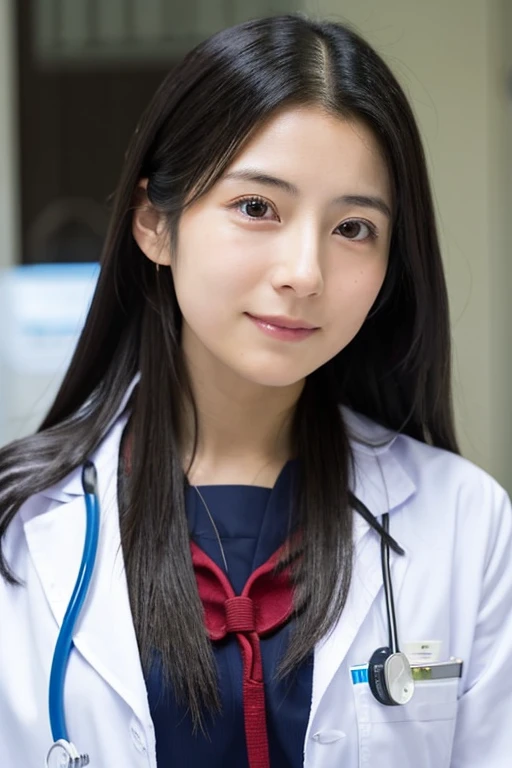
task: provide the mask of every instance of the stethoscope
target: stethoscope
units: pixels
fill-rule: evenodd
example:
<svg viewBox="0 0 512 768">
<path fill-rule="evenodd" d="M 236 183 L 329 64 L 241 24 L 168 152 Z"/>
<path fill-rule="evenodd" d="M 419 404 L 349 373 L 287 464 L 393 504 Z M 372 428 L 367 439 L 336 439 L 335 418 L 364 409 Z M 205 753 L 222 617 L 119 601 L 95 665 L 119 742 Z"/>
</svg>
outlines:
<svg viewBox="0 0 512 768">
<path fill-rule="evenodd" d="M 52 736 L 54 740 L 46 759 L 46 768 L 83 768 L 89 764 L 89 755 L 79 752 L 69 738 L 65 722 L 64 705 L 64 686 L 67 667 L 73 643 L 73 630 L 88 593 L 94 569 L 98 545 L 100 522 L 100 509 L 96 470 L 93 463 L 85 462 L 82 473 L 82 484 L 85 496 L 86 516 L 86 532 L 82 559 L 76 583 L 61 626 L 54 653 L 50 675 L 49 692 L 49 713 Z M 389 514 L 382 515 L 382 526 L 362 502 L 353 495 L 349 494 L 351 505 L 381 537 L 381 559 L 389 635 L 389 645 L 378 649 L 372 654 L 368 666 L 368 683 L 374 697 L 382 704 L 388 706 L 402 705 L 409 702 L 414 692 L 414 683 L 408 658 L 399 648 L 395 609 L 390 568 L 390 548 L 401 554 L 405 553 L 389 534 Z"/>
<path fill-rule="evenodd" d="M 86 516 L 86 533 L 82 559 L 76 583 L 59 632 L 52 663 L 49 686 L 49 713 L 51 730 L 54 743 L 49 750 L 46 760 L 46 768 L 82 768 L 89 764 L 89 755 L 80 753 L 69 739 L 65 721 L 64 706 L 64 690 L 65 676 L 73 642 L 73 630 L 86 598 L 94 570 L 99 536 L 100 520 L 100 508 L 95 465 L 86 461 L 82 471 L 82 484 L 85 496 Z"/>
</svg>

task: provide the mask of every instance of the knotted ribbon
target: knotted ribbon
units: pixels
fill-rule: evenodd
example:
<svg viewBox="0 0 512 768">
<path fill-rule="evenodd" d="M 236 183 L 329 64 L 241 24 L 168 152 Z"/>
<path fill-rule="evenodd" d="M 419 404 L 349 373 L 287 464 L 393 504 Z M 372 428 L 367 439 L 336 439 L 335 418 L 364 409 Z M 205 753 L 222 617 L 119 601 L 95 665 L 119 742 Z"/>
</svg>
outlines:
<svg viewBox="0 0 512 768">
<path fill-rule="evenodd" d="M 293 587 L 289 568 L 274 572 L 281 553 L 280 549 L 250 576 L 244 587 L 240 596 L 236 596 L 226 574 L 192 541 L 191 550 L 196 579 L 205 614 L 205 624 L 211 641 L 218 641 L 230 634 L 236 635 L 243 662 L 243 698 L 245 731 L 249 763 L 250 768 L 270 768 L 265 706 L 263 671 L 260 644 L 260 637 L 264 637 L 283 625 L 291 616 L 293 609 Z"/>
</svg>

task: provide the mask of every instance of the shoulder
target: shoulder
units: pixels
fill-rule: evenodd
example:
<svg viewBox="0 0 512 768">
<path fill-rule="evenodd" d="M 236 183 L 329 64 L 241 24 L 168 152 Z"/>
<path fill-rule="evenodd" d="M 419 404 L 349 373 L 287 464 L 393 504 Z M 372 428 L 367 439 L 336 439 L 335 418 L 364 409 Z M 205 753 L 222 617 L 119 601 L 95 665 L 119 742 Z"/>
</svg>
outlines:
<svg viewBox="0 0 512 768">
<path fill-rule="evenodd" d="M 448 501 L 463 517 L 464 521 L 477 525 L 479 520 L 502 514 L 510 515 L 510 503 L 506 491 L 490 474 L 464 457 L 446 450 L 427 445 L 408 436 L 400 435 L 391 447 L 393 454 L 402 464 L 413 480 L 418 490 L 418 497 L 422 499 L 433 499 L 439 507 L 444 508 Z"/>
<path fill-rule="evenodd" d="M 99 480 L 100 496 L 105 490 L 105 477 L 111 486 L 113 478 L 117 478 L 120 445 L 123 433 L 130 415 L 130 400 L 141 376 L 137 374 L 124 392 L 117 410 L 106 423 L 102 436 L 86 458 L 95 464 Z M 47 501 L 65 503 L 74 497 L 83 495 L 82 478 L 83 465 L 78 465 L 75 469 L 59 478 L 55 483 L 27 500 L 20 510 L 22 518 L 31 517 L 54 507 Z M 66 444 L 60 447 L 60 454 L 63 458 L 69 452 L 76 455 L 75 445 Z"/>
<path fill-rule="evenodd" d="M 512 525 L 512 511 L 509 498 L 506 492 L 494 478 L 484 470 L 463 457 L 443 449 L 431 446 L 406 435 L 394 432 L 355 412 L 343 408 L 343 416 L 349 432 L 356 463 L 367 466 L 373 461 L 381 469 L 385 483 L 392 484 L 395 477 L 400 477 L 403 485 L 407 480 L 409 493 L 403 500 L 406 507 L 413 515 L 416 522 L 423 520 L 427 525 L 444 527 L 459 528 L 463 526 L 491 536 L 504 527 L 508 530 Z"/>
<path fill-rule="evenodd" d="M 84 495 L 82 480 L 83 465 L 79 465 L 69 473 L 60 479 L 53 485 L 28 498 L 20 509 L 17 517 L 23 526 L 35 517 L 52 512 L 58 507 Z M 99 494 L 101 499 L 111 496 L 113 488 L 117 485 L 117 475 L 119 459 L 119 451 L 122 435 L 129 415 L 123 414 L 112 424 L 107 432 L 88 457 L 88 460 L 94 464 L 97 473 Z"/>
<path fill-rule="evenodd" d="M 32 561 L 44 550 L 51 551 L 55 541 L 65 552 L 75 544 L 78 551 L 82 551 L 85 521 L 84 490 L 82 483 L 83 466 L 80 465 L 49 487 L 28 497 L 18 510 L 8 527 L 2 545 L 3 552 L 10 569 L 17 578 L 25 582 L 32 571 Z M 96 467 L 99 498 L 100 502 L 102 531 L 106 529 L 117 516 L 117 478 L 120 441 L 128 416 L 121 416 L 112 426 L 88 458 Z"/>
</svg>

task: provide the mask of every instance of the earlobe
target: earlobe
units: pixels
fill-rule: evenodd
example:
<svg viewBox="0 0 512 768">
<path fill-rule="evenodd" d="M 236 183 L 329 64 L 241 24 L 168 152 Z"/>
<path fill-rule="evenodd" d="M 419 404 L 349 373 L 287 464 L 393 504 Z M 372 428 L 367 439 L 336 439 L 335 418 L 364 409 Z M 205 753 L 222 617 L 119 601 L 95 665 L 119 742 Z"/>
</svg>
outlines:
<svg viewBox="0 0 512 768">
<path fill-rule="evenodd" d="M 158 265 L 170 266 L 170 250 L 165 217 L 161 212 L 157 211 L 149 201 L 146 192 L 147 180 L 142 180 L 138 186 L 134 198 L 134 209 L 132 221 L 132 234 L 140 249 L 149 259 Z"/>
</svg>

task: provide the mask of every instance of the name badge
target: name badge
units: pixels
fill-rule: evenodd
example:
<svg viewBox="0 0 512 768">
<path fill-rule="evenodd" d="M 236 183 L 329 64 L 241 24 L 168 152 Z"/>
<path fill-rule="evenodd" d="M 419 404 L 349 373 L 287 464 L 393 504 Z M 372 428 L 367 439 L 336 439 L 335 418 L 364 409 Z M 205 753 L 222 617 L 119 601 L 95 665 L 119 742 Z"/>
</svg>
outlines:
<svg viewBox="0 0 512 768">
<path fill-rule="evenodd" d="M 411 664 L 411 671 L 413 680 L 418 681 L 437 680 L 458 678 L 462 677 L 463 661 L 452 657 L 449 661 L 435 662 L 428 664 L 423 664 L 415 663 Z M 368 664 L 352 666 L 351 673 L 352 683 L 355 685 L 363 683 L 368 683 Z"/>
</svg>

